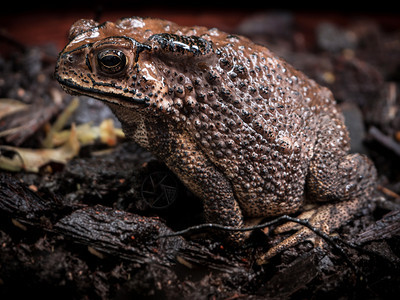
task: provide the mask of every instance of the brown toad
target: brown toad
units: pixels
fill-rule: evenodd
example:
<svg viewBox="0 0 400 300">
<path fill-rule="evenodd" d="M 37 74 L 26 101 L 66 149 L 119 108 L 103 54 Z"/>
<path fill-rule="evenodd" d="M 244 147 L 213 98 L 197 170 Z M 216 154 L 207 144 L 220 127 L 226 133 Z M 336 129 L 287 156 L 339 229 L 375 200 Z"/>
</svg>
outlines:
<svg viewBox="0 0 400 300">
<path fill-rule="evenodd" d="M 108 104 L 121 122 L 126 135 L 161 159 L 182 181 L 188 188 L 204 201 L 206 221 L 242 228 L 244 217 L 259 217 L 289 214 L 299 211 L 306 201 L 323 203 L 319 208 L 303 215 L 313 225 L 328 233 L 337 228 L 354 214 L 370 195 L 375 185 L 376 171 L 370 160 L 360 154 L 349 154 L 349 137 L 331 92 L 318 84 L 277 57 L 268 49 L 245 38 L 202 27 L 184 27 L 164 20 L 134 17 L 99 24 L 91 20 L 80 20 L 71 27 L 68 44 L 59 55 L 55 76 L 67 92 L 87 95 L 101 100 Z M 312 232 L 305 228 L 270 251 L 270 255 L 312 236 Z M 228 233 L 229 240 L 242 242 L 246 235 L 242 232 Z"/>
</svg>

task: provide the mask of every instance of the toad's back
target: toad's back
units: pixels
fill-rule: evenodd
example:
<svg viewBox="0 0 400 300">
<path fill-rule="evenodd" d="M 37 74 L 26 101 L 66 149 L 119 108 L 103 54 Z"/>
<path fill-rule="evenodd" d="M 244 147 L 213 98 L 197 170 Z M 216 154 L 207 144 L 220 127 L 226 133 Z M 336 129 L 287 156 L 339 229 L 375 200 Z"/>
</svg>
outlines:
<svg viewBox="0 0 400 300">
<path fill-rule="evenodd" d="M 331 93 L 328 89 L 321 87 L 270 52 L 267 48 L 253 43 L 246 38 L 229 35 L 212 29 L 204 31 L 201 36 L 210 36 L 217 57 L 216 62 L 203 71 L 186 65 L 178 67 L 174 61 L 166 70 L 165 76 L 169 76 L 168 81 L 174 90 L 179 86 L 179 81 L 194 84 L 194 99 L 186 95 L 186 104 L 179 112 L 180 118 L 184 117 L 184 127 L 211 161 L 222 171 L 232 184 L 245 215 L 255 216 L 276 215 L 283 210 L 295 212 L 302 203 L 308 165 L 313 153 L 318 133 L 318 129 L 325 118 L 337 124 L 338 136 L 342 137 L 338 146 L 346 152 L 348 147 L 348 135 Z M 165 64 L 157 64 L 161 73 L 165 70 Z"/>
</svg>

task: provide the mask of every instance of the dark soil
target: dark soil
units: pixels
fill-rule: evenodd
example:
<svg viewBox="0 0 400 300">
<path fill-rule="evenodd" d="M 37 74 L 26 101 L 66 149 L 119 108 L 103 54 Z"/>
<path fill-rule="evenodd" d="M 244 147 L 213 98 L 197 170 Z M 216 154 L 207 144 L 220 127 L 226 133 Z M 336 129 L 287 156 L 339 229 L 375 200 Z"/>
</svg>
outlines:
<svg viewBox="0 0 400 300">
<path fill-rule="evenodd" d="M 391 299 L 400 293 L 400 137 L 400 30 L 385 30 L 372 20 L 352 20 L 341 26 L 331 23 L 320 23 L 312 33 L 304 33 L 294 15 L 289 12 L 255 14 L 243 21 L 233 32 L 246 35 L 258 42 L 264 44 L 321 84 L 331 89 L 345 114 L 352 139 L 352 150 L 368 154 L 376 165 L 379 175 L 379 185 L 368 207 L 347 224 L 323 248 L 315 248 L 308 241 L 286 251 L 261 266 L 256 261 L 271 245 L 285 237 L 270 233 L 269 237 L 260 231 L 254 231 L 246 245 L 241 248 L 229 246 L 215 238 L 211 231 L 203 229 L 180 236 L 161 237 L 203 222 L 201 201 L 192 195 L 164 165 L 135 144 L 120 138 L 115 146 L 104 145 L 97 140 L 81 148 L 78 156 L 64 164 L 51 162 L 41 167 L 38 172 L 20 172 L 0 171 L 0 299 L 16 299 L 35 296 L 44 299 L 202 299 Z M 62 92 L 52 76 L 57 55 L 54 47 L 29 47 L 19 43 L 9 36 L 2 36 L 0 42 L 8 51 L 0 56 L 0 98 L 15 99 L 29 105 L 31 109 L 0 117 L 0 157 L 15 158 L 15 152 L 1 148 L 5 145 L 39 149 L 50 127 L 71 101 L 72 97 Z M 77 125 L 94 120 L 94 126 L 106 118 L 114 118 L 103 104 L 82 97 L 79 108 L 64 128 L 69 129 L 73 121 Z"/>
</svg>

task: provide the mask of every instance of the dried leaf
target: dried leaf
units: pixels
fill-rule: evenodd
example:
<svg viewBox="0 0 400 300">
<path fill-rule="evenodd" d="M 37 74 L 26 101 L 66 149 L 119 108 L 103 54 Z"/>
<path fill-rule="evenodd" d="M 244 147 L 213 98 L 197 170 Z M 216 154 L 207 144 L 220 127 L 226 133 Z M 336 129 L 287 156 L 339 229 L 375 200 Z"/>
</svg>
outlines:
<svg viewBox="0 0 400 300">
<path fill-rule="evenodd" d="M 29 107 L 30 106 L 20 101 L 13 99 L 5 98 L 1 98 L 0 101 L 0 120 L 5 117 L 13 114 L 19 111 L 28 109 Z M 19 126 L 17 127 L 9 128 L 2 131 L 0 131 L 0 137 L 3 137 L 14 133 L 22 129 L 25 126 Z"/>
<path fill-rule="evenodd" d="M 15 154 L 11 158 L 4 155 L 0 156 L 0 168 L 11 171 L 19 171 L 24 170 L 30 172 L 38 172 L 41 167 L 51 162 L 65 163 L 74 157 L 79 154 L 80 146 L 74 124 L 71 128 L 70 134 L 68 140 L 64 145 L 54 149 L 27 149 L 9 146 L 0 146 L 0 152 L 11 152 Z"/>
<path fill-rule="evenodd" d="M 30 106 L 20 101 L 13 99 L 5 98 L 1 98 L 0 101 L 0 119 L 4 118 L 4 117 L 12 114 L 18 111 L 26 109 Z"/>
</svg>

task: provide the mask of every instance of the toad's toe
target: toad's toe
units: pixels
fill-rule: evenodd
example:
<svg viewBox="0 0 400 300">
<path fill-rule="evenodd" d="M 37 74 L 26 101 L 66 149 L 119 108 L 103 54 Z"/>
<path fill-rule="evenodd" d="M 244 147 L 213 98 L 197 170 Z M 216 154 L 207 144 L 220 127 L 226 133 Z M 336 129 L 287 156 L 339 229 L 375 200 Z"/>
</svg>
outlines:
<svg viewBox="0 0 400 300">
<path fill-rule="evenodd" d="M 309 241 L 315 245 L 320 244 L 317 238 L 316 234 L 309 229 L 304 227 L 298 231 L 278 244 L 269 249 L 267 253 L 263 254 L 257 261 L 258 264 L 265 264 L 269 259 L 286 250 L 302 242 Z"/>
</svg>

